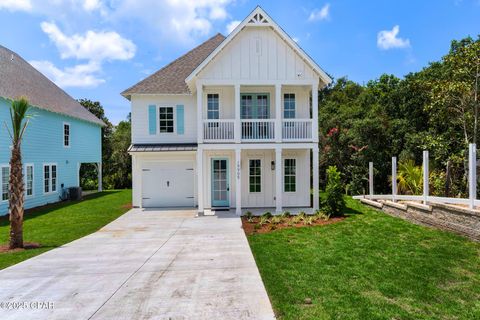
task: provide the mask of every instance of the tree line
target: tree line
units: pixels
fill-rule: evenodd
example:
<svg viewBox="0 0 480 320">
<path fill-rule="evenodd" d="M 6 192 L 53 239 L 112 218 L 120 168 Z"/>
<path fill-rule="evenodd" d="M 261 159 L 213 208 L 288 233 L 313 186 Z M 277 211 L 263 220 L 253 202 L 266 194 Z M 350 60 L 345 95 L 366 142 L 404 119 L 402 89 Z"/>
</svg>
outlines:
<svg viewBox="0 0 480 320">
<path fill-rule="evenodd" d="M 338 79 L 319 93 L 320 172 L 324 173 L 329 166 L 336 166 L 342 173 L 346 191 L 350 194 L 362 194 L 368 192 L 368 161 L 374 161 L 375 193 L 390 193 L 391 157 L 396 155 L 399 160 L 399 182 L 403 193 L 414 193 L 421 189 L 421 172 L 422 150 L 430 150 L 430 172 L 429 182 L 432 195 L 463 196 L 467 195 L 468 144 L 477 142 L 479 99 L 478 94 L 480 71 L 480 36 L 475 39 L 468 37 L 459 41 L 453 40 L 449 51 L 440 61 L 433 62 L 418 72 L 409 73 L 401 79 L 393 75 L 384 74 L 362 86 L 345 78 Z M 325 184 L 325 175 L 320 180 Z"/>
</svg>

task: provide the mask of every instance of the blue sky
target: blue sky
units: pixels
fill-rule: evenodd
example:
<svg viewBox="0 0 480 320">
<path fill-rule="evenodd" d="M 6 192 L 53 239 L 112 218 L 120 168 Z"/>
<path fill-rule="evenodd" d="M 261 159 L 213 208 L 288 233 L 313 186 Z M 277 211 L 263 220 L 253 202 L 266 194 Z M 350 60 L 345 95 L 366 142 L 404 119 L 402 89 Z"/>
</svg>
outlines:
<svg viewBox="0 0 480 320">
<path fill-rule="evenodd" d="M 257 4 L 261 5 L 278 24 L 298 42 L 300 46 L 330 74 L 336 78 L 344 76 L 361 83 L 377 78 L 383 73 L 391 73 L 401 77 L 410 72 L 419 70 L 432 61 L 438 60 L 448 51 L 451 40 L 480 34 L 480 0 L 437 0 L 315 1 L 177 0 L 0 0 L 0 44 L 18 53 L 75 98 L 87 98 L 100 101 L 104 105 L 107 115 L 113 123 L 124 120 L 131 106 L 119 93 L 218 32 L 226 35 L 229 29 L 245 17 Z"/>
</svg>

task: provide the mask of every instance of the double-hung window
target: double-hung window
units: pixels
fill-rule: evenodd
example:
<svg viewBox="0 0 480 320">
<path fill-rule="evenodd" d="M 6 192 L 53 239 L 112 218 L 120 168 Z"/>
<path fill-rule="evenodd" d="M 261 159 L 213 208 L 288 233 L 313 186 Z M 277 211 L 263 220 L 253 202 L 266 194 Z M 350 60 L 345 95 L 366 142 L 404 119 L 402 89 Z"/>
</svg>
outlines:
<svg viewBox="0 0 480 320">
<path fill-rule="evenodd" d="M 284 159 L 284 191 L 287 192 L 296 192 L 296 159 Z"/>
<path fill-rule="evenodd" d="M 219 119 L 219 94 L 207 94 L 207 118 L 210 119 Z"/>
<path fill-rule="evenodd" d="M 34 173 L 34 169 L 33 165 L 29 164 L 28 164 L 26 165 L 25 166 L 25 195 L 28 196 L 32 196 L 33 194 L 33 187 Z"/>
<path fill-rule="evenodd" d="M 64 123 L 63 126 L 63 134 L 64 140 L 63 138 L 64 146 L 65 147 L 70 147 L 70 124 L 66 123 Z"/>
<path fill-rule="evenodd" d="M 287 93 L 285 94 L 284 95 L 284 118 L 287 119 L 294 119 L 296 115 L 295 114 L 295 94 L 291 93 Z"/>
<path fill-rule="evenodd" d="M 162 133 L 173 133 L 174 131 L 174 111 L 173 107 L 159 107 L 159 132 Z"/>
<path fill-rule="evenodd" d="M 7 201 L 9 198 L 9 182 L 10 170 L 9 166 L 2 166 L 1 169 L 1 201 Z"/>
<path fill-rule="evenodd" d="M 261 160 L 259 159 L 250 159 L 249 162 L 249 192 L 252 193 L 257 193 L 261 192 Z"/>
<path fill-rule="evenodd" d="M 56 192 L 57 190 L 57 166 L 54 164 L 48 164 L 44 165 L 44 193 L 49 193 Z"/>
</svg>

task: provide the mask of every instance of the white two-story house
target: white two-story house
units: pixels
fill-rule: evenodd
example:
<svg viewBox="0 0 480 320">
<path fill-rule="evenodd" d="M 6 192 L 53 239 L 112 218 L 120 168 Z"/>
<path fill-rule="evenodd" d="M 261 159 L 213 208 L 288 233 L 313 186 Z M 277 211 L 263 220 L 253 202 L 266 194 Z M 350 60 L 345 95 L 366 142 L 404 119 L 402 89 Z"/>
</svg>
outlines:
<svg viewBox="0 0 480 320">
<path fill-rule="evenodd" d="M 318 114 L 318 90 L 330 83 L 331 79 L 262 8 L 258 7 L 226 37 L 218 34 L 122 93 L 131 102 L 132 142 L 129 152 L 132 157 L 133 203 L 134 207 L 197 207 L 199 213 L 218 208 L 235 209 L 237 214 L 249 208 L 269 208 L 278 213 L 292 207 L 317 209 L 319 205 L 318 192 L 319 185 Z"/>
</svg>

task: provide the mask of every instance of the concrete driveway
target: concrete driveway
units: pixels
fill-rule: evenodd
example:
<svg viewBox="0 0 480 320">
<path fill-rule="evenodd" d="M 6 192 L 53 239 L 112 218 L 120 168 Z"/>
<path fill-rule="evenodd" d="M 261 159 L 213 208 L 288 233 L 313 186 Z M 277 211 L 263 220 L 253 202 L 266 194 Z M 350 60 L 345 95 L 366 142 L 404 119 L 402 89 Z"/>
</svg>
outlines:
<svg viewBox="0 0 480 320">
<path fill-rule="evenodd" d="M 219 216 L 194 217 L 194 211 L 189 210 L 167 211 L 134 209 L 95 233 L 11 267 L 0 271 L 0 319 L 274 319 L 274 314 L 239 219 L 229 212 Z"/>
</svg>

